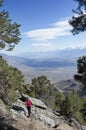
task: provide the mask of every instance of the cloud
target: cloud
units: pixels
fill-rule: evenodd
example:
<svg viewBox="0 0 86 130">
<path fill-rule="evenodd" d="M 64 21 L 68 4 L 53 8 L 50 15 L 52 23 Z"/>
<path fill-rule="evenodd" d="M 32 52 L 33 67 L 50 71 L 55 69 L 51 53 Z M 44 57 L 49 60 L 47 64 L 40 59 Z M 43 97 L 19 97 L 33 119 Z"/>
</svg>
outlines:
<svg viewBox="0 0 86 130">
<path fill-rule="evenodd" d="M 34 50 L 34 46 L 36 50 L 37 51 L 42 51 L 42 52 L 55 50 L 57 49 L 55 45 L 54 44 L 45 42 L 46 43 L 33 43 L 32 46 Z"/>
<path fill-rule="evenodd" d="M 49 43 L 33 43 L 32 46 L 37 47 L 53 47 L 53 44 Z"/>
<path fill-rule="evenodd" d="M 33 40 L 41 41 L 45 41 L 53 39 L 55 39 L 55 38 L 60 36 L 71 35 L 70 30 L 71 30 L 71 26 L 68 24 L 68 20 L 66 19 L 67 20 L 62 20 L 52 24 L 53 27 L 52 28 L 40 29 L 30 31 L 25 33 L 27 36 L 28 37 L 32 39 Z"/>
<path fill-rule="evenodd" d="M 70 24 L 69 26 L 68 19 L 70 18 L 64 18 L 66 19 L 62 19 L 61 21 L 56 22 L 52 24 L 53 26 L 64 27 L 71 29 L 70 28 Z"/>
</svg>

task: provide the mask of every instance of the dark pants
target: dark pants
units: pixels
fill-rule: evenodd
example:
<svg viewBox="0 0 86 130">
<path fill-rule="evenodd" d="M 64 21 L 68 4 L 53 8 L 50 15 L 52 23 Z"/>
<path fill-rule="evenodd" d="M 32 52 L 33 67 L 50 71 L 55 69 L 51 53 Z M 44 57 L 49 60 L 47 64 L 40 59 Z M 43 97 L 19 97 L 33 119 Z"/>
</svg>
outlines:
<svg viewBox="0 0 86 130">
<path fill-rule="evenodd" d="M 27 107 L 28 111 L 28 118 L 30 116 L 31 112 L 31 107 Z"/>
</svg>

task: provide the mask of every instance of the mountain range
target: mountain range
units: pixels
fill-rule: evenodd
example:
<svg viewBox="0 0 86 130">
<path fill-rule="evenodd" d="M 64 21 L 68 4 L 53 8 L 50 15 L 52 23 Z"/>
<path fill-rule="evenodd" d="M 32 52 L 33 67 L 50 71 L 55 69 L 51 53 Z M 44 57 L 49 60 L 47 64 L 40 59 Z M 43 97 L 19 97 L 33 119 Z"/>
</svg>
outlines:
<svg viewBox="0 0 86 130">
<path fill-rule="evenodd" d="M 77 47 L 79 48 L 72 48 L 60 49 L 53 51 L 47 51 L 39 52 L 41 51 L 37 52 L 27 52 L 18 54 L 19 57 L 30 58 L 35 59 L 33 58 L 37 59 L 41 59 L 45 58 L 43 59 L 54 58 L 62 58 L 66 59 L 67 58 L 68 59 L 70 57 L 74 59 L 75 59 L 83 55 L 86 55 L 86 47 L 81 48 Z"/>
</svg>

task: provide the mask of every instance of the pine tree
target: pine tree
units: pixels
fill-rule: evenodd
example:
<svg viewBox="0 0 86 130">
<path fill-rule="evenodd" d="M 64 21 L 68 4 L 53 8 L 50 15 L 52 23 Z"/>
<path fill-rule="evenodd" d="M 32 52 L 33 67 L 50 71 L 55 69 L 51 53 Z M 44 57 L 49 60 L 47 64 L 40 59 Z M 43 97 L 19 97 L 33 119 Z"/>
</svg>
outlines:
<svg viewBox="0 0 86 130">
<path fill-rule="evenodd" d="M 86 96 L 85 96 L 82 98 L 83 104 L 82 110 L 83 118 L 85 121 L 86 124 Z"/>
<path fill-rule="evenodd" d="M 55 97 L 55 109 L 60 109 L 60 105 L 61 105 L 64 99 L 64 94 L 61 92 L 56 92 Z"/>
<path fill-rule="evenodd" d="M 1 11 L 0 12 L 0 49 L 5 49 L 9 51 L 10 51 L 14 48 L 16 44 L 18 44 L 21 38 L 20 39 L 20 34 L 19 29 L 20 25 L 15 22 L 13 24 L 12 21 L 9 16 L 9 12 L 4 10 L 3 10 Z M 3 0 L 0 0 L 0 9 L 3 5 Z"/>
<path fill-rule="evenodd" d="M 74 16 L 69 20 L 69 24 L 74 28 L 70 31 L 75 35 L 75 34 L 79 34 L 81 32 L 86 31 L 86 0 L 74 0 L 78 5 L 76 9 L 74 10 L 73 11 L 74 14 L 78 14 Z"/>
<path fill-rule="evenodd" d="M 69 118 L 73 117 L 78 118 L 78 116 L 82 107 L 82 102 L 79 96 L 75 90 L 74 89 L 71 93 L 67 93 L 64 100 L 63 101 L 60 106 L 61 110 L 61 114 L 67 116 L 65 117 Z"/>
<path fill-rule="evenodd" d="M 32 79 L 32 85 L 34 86 L 35 92 L 34 90 L 36 98 L 38 98 L 45 102 L 48 107 L 52 107 L 53 108 L 55 104 L 54 90 L 54 88 L 52 84 L 49 82 L 51 81 L 46 78 L 48 77 L 41 75 L 43 76 L 41 76 L 37 78 Z"/>
<path fill-rule="evenodd" d="M 84 56 L 80 57 L 77 61 L 77 74 L 74 75 L 74 79 L 77 81 L 81 82 L 83 86 L 83 89 L 86 89 L 86 56 Z"/>
<path fill-rule="evenodd" d="M 23 76 L 21 72 L 16 68 L 12 67 L 10 67 L 7 63 L 2 57 L 1 55 L 0 57 L 0 98 L 7 104 L 11 101 L 15 101 L 13 100 L 17 99 L 17 92 L 16 94 L 17 89 L 20 93 L 23 91 L 23 84 L 22 86 L 24 79 L 23 81 Z"/>
</svg>

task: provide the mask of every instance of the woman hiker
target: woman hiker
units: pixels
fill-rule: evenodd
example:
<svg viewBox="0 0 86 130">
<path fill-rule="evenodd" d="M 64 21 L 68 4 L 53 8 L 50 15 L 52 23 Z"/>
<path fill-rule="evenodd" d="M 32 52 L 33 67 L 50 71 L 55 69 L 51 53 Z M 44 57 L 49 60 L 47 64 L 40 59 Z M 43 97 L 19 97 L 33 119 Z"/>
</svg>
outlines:
<svg viewBox="0 0 86 130">
<path fill-rule="evenodd" d="M 25 104 L 26 104 L 26 105 L 28 112 L 28 116 L 26 117 L 30 117 L 31 111 L 31 107 L 32 103 L 30 99 L 28 98 L 30 97 L 28 97 Z"/>
</svg>

